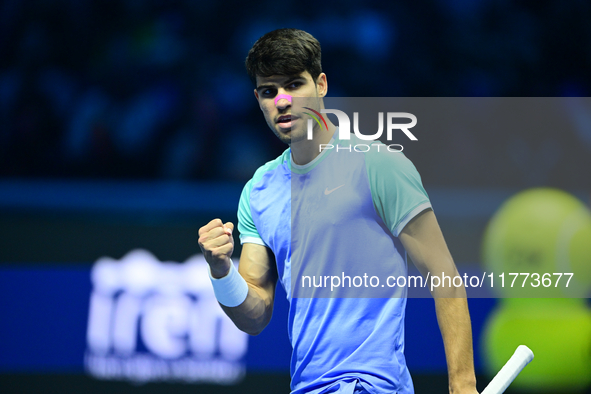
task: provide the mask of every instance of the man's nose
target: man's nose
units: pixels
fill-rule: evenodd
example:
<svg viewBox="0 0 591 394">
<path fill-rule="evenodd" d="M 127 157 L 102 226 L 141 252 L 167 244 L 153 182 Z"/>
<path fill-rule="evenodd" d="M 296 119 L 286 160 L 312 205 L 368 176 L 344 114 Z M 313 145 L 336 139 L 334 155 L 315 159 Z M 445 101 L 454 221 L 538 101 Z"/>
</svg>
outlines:
<svg viewBox="0 0 591 394">
<path fill-rule="evenodd" d="M 274 103 L 279 109 L 283 109 L 285 108 L 292 103 L 292 96 L 291 96 L 287 94 L 280 94 L 275 97 Z"/>
</svg>

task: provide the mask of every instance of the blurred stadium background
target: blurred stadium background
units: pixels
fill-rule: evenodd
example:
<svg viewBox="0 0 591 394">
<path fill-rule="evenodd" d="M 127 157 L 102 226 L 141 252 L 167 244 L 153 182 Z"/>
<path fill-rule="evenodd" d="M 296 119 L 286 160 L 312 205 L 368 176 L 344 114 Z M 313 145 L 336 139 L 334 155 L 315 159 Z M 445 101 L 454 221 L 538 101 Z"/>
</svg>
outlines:
<svg viewBox="0 0 591 394">
<path fill-rule="evenodd" d="M 97 274 L 96 263 L 104 255 L 120 261 L 132 250 L 143 249 L 152 253 L 126 273 L 133 278 L 146 272 L 144 262 L 175 284 L 180 280 L 179 267 L 198 252 L 197 229 L 215 216 L 235 222 L 239 192 L 256 168 L 285 150 L 268 129 L 256 103 L 243 64 L 248 49 L 263 33 L 279 27 L 298 27 L 316 35 L 323 47 L 323 65 L 333 97 L 467 97 L 591 96 L 591 3 L 584 1 L 427 0 L 412 2 L 275 2 L 126 0 L 1 0 L 0 5 L 0 345 L 0 393 L 136 392 L 141 393 L 288 393 L 290 348 L 287 338 L 287 303 L 280 288 L 273 321 L 261 336 L 248 338 L 242 354 L 223 348 L 222 337 L 243 345 L 239 335 L 228 330 L 197 288 L 181 296 L 149 281 L 125 285 L 115 273 Z M 501 128 L 491 136 L 459 130 L 454 134 L 428 136 L 405 152 L 419 169 L 456 262 L 467 270 L 478 266 L 484 227 L 504 200 L 526 188 L 548 186 L 568 191 L 588 205 L 591 192 L 591 126 L 575 132 L 526 130 L 516 135 Z M 409 299 L 406 354 L 418 393 L 446 392 L 445 361 L 431 300 Z M 480 344 L 486 320 L 498 301 L 492 299 L 470 299 L 474 330 L 476 364 L 483 388 L 486 378 Z M 91 330 L 93 312 L 104 306 L 138 318 Z M 195 343 L 201 320 L 210 322 L 210 330 Z M 141 303 L 156 293 L 162 302 L 150 308 Z M 145 321 L 174 322 L 159 331 Z M 136 357 L 133 366 L 107 362 Z M 88 360 L 103 356 L 102 368 Z M 112 341 L 111 348 L 101 348 L 101 340 Z"/>
</svg>

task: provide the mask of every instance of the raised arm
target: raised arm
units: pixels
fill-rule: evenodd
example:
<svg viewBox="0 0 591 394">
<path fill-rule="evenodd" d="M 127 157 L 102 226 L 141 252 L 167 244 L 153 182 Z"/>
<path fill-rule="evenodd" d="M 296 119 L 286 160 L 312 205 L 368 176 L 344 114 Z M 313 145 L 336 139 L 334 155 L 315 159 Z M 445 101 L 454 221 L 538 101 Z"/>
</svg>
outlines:
<svg viewBox="0 0 591 394">
<path fill-rule="evenodd" d="M 458 287 L 436 287 L 432 293 L 435 303 L 438 322 L 443 339 L 446 356 L 449 379 L 449 393 L 466 393 L 473 394 L 477 393 L 474 369 L 471 325 L 464 286 Z M 399 238 L 414 263 L 425 277 L 429 271 L 431 277 L 436 275 L 440 277 L 444 273 L 448 276 L 452 277 L 458 274 L 455 264 L 448 249 L 433 211 L 429 209 L 424 211 L 411 220 L 404 228 L 400 234 Z"/>
<path fill-rule="evenodd" d="M 275 288 L 277 281 L 277 272 L 273 254 L 267 247 L 251 243 L 244 243 L 242 250 L 238 272 L 233 266 L 230 258 L 234 248 L 232 233 L 234 226 L 229 222 L 224 225 L 220 219 L 215 219 L 199 230 L 199 244 L 209 265 L 216 296 L 226 314 L 230 317 L 239 329 L 251 335 L 258 335 L 268 324 L 272 316 Z"/>
</svg>

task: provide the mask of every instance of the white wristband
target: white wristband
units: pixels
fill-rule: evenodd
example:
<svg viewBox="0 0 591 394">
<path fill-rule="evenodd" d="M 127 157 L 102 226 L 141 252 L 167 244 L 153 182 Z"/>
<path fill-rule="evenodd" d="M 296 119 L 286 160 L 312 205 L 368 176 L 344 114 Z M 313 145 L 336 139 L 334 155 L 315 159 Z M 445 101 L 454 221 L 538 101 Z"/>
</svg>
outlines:
<svg viewBox="0 0 591 394">
<path fill-rule="evenodd" d="M 208 271 L 213 287 L 215 295 L 219 303 L 228 307 L 235 307 L 243 303 L 247 297 L 248 293 L 248 286 L 246 282 L 234 266 L 232 261 L 228 275 L 218 279 L 212 277 L 210 268 L 208 263 Z"/>
</svg>

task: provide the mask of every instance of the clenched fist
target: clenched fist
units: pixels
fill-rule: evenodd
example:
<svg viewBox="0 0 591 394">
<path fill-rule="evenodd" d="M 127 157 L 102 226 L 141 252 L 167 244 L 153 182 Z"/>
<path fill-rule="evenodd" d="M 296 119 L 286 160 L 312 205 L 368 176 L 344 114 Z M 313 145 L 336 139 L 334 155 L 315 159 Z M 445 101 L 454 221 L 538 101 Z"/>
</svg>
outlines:
<svg viewBox="0 0 591 394">
<path fill-rule="evenodd" d="M 224 223 L 219 219 L 215 219 L 199 229 L 199 245 L 202 250 L 206 260 L 210 266 L 211 273 L 214 278 L 220 278 L 226 276 L 230 269 L 231 257 L 234 247 L 234 242 L 232 234 L 234 226 L 231 222 Z"/>
</svg>

